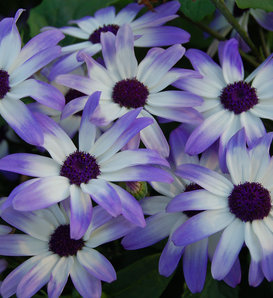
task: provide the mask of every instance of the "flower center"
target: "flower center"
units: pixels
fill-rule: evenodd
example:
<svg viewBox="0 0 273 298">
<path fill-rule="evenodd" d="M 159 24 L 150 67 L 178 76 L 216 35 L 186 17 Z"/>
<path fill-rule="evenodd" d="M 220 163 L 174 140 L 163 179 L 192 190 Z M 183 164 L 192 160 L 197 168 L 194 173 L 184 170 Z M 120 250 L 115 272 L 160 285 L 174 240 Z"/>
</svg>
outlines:
<svg viewBox="0 0 273 298">
<path fill-rule="evenodd" d="M 116 35 L 119 28 L 119 26 L 114 24 L 108 24 L 110 25 L 105 25 L 102 27 L 100 27 L 93 32 L 90 36 L 89 39 L 93 44 L 100 43 L 100 38 L 101 32 L 111 32 L 115 35 Z"/>
<path fill-rule="evenodd" d="M 196 190 L 203 189 L 202 187 L 195 183 L 191 183 L 187 185 L 184 191 L 184 192 L 188 192 Z M 193 216 L 198 214 L 204 210 L 189 210 L 187 211 L 183 211 L 183 213 L 187 215 L 189 218 Z"/>
<path fill-rule="evenodd" d="M 263 187 L 260 183 L 252 182 L 246 182 L 242 184 L 235 185 L 228 199 L 229 206 L 230 210 L 233 214 L 244 222 L 262 219 L 268 215 L 271 209 L 271 199 L 269 191 Z"/>
<path fill-rule="evenodd" d="M 82 249 L 84 245 L 84 241 L 81 239 L 77 240 L 73 239 L 70 238 L 70 225 L 68 224 L 66 225 L 61 225 L 57 227 L 53 234 L 51 236 L 49 242 L 49 250 L 56 254 L 57 254 L 62 257 L 73 256 L 71 255 L 76 255 L 77 251 Z"/>
<path fill-rule="evenodd" d="M 91 179 L 95 179 L 100 173 L 99 167 L 97 163 L 96 164 L 96 159 L 88 153 L 79 151 L 75 151 L 74 153 L 70 154 L 64 162 L 62 166 L 60 171 L 60 175 L 63 176 L 67 177 L 70 181 L 71 185 L 72 184 L 80 185 L 82 183 L 86 183 Z"/>
<path fill-rule="evenodd" d="M 242 9 L 238 7 L 236 3 L 235 2 L 233 9 L 233 13 L 234 17 L 241 17 L 245 12 L 249 10 L 250 9 Z"/>
<path fill-rule="evenodd" d="M 239 81 L 232 84 L 227 85 L 222 91 L 221 95 L 220 96 L 221 103 L 222 103 L 225 109 L 232 111 L 236 114 L 239 114 L 248 110 L 258 103 L 258 98 L 256 94 L 256 90 L 247 83 L 243 81 Z"/>
<path fill-rule="evenodd" d="M 81 92 L 77 90 L 73 89 L 68 89 L 70 90 L 66 93 L 65 98 L 65 103 L 67 104 L 74 99 L 85 95 Z M 82 116 L 82 111 L 75 113 L 75 116 Z"/>
<path fill-rule="evenodd" d="M 2 70 L 0 70 L 0 99 L 4 98 L 7 92 L 9 92 L 10 88 L 9 83 L 9 75 L 6 71 Z"/>
<path fill-rule="evenodd" d="M 134 108 L 143 107 L 149 94 L 149 92 L 146 86 L 142 83 L 137 80 L 138 79 L 132 78 L 134 79 L 127 79 L 120 81 L 116 83 L 113 89 L 112 96 L 113 100 L 121 106 L 124 106 L 128 108 Z"/>
</svg>

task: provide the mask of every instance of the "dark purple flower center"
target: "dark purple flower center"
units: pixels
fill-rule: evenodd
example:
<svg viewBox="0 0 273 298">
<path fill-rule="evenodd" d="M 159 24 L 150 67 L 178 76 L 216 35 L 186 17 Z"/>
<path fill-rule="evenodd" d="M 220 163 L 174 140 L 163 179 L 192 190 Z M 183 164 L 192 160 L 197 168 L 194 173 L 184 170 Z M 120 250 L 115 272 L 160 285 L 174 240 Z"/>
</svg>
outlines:
<svg viewBox="0 0 273 298">
<path fill-rule="evenodd" d="M 81 92 L 77 90 L 73 89 L 68 89 L 70 90 L 66 93 L 65 98 L 65 102 L 66 104 L 73 100 L 73 99 L 86 95 Z M 76 116 L 82 116 L 82 111 L 75 113 Z"/>
<path fill-rule="evenodd" d="M 2 70 L 0 70 L 0 99 L 4 98 L 7 92 L 9 92 L 10 88 L 9 83 L 9 75 L 6 71 Z"/>
<path fill-rule="evenodd" d="M 202 187 L 195 183 L 191 183 L 187 185 L 184 191 L 184 192 L 188 192 L 196 190 L 203 189 Z M 187 211 L 183 211 L 184 215 L 185 214 L 189 217 L 191 217 L 197 214 L 198 214 L 204 210 L 189 210 Z"/>
<path fill-rule="evenodd" d="M 51 236 L 49 242 L 49 250 L 56 254 L 57 254 L 62 257 L 66 257 L 76 255 L 77 251 L 81 250 L 84 245 L 84 241 L 81 239 L 77 240 L 73 239 L 70 238 L 70 225 L 68 224 L 66 225 L 61 225 L 57 227 L 53 234 Z"/>
<path fill-rule="evenodd" d="M 245 222 L 249 221 L 258 220 L 262 219 L 268 215 L 271 209 L 271 199 L 269 191 L 263 187 L 260 183 L 252 182 L 246 182 L 242 184 L 235 185 L 228 199 L 229 207 L 231 212 L 238 218 Z"/>
<path fill-rule="evenodd" d="M 233 13 L 234 17 L 240 17 L 242 16 L 244 12 L 248 11 L 250 9 L 242 9 L 238 7 L 236 3 L 235 2 L 233 9 Z"/>
<path fill-rule="evenodd" d="M 89 39 L 93 44 L 100 43 L 100 37 L 102 32 L 111 32 L 115 35 L 116 35 L 119 28 L 119 26 L 114 24 L 108 24 L 110 25 L 105 25 L 102 27 L 100 27 L 93 32 L 90 36 Z"/>
<path fill-rule="evenodd" d="M 100 170 L 95 158 L 88 153 L 79 151 L 75 151 L 74 153 L 70 154 L 64 162 L 62 166 L 60 171 L 60 175 L 63 176 L 67 177 L 70 181 L 71 185 L 72 184 L 80 185 L 82 183 L 86 183 L 91 179 L 95 179 L 100 174 Z"/>
<path fill-rule="evenodd" d="M 149 92 L 146 86 L 142 83 L 137 80 L 138 79 L 132 78 L 134 79 L 127 79 L 117 82 L 113 88 L 112 97 L 114 101 L 122 106 L 129 108 L 134 108 L 143 107 L 145 104 L 149 94 Z"/>
<path fill-rule="evenodd" d="M 256 89 L 252 87 L 247 83 L 243 81 L 239 81 L 232 84 L 227 85 L 222 91 L 221 95 L 220 96 L 221 103 L 222 103 L 225 109 L 232 111 L 236 114 L 239 114 L 246 111 L 250 109 L 258 103 L 258 98 L 256 93 Z"/>
</svg>

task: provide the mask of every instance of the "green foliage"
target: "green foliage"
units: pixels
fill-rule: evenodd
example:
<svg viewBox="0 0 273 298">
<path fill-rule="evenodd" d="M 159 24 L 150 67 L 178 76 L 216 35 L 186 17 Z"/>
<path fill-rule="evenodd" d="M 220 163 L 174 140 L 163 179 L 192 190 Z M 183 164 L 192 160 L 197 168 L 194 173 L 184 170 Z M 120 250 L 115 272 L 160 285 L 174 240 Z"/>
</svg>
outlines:
<svg viewBox="0 0 273 298">
<path fill-rule="evenodd" d="M 239 296 L 239 289 L 238 287 L 234 288 L 229 287 L 225 282 L 221 282 L 214 280 L 209 272 L 208 271 L 206 281 L 202 292 L 194 294 L 190 292 L 191 291 L 187 288 L 186 288 L 182 296 L 182 298 L 238 298 Z"/>
<path fill-rule="evenodd" d="M 159 275 L 158 268 L 159 254 L 155 254 L 143 258 L 121 270 L 117 274 L 117 281 L 110 284 L 104 284 L 103 289 L 107 296 L 112 298 L 116 297 L 121 298 L 140 298 L 156 298 L 160 296 L 169 283 L 170 279 Z"/>
<path fill-rule="evenodd" d="M 92 16 L 98 9 L 121 2 L 124 6 L 130 2 L 127 0 L 94 0 L 90 1 L 84 0 L 44 0 L 40 5 L 31 10 L 28 22 L 30 29 L 30 36 L 32 37 L 40 33 L 40 29 L 45 26 L 50 26 L 57 27 L 66 26 L 69 20 L 78 19 L 88 15 Z"/>
<path fill-rule="evenodd" d="M 194 0 L 196 1 L 190 0 L 180 0 L 181 5 L 180 9 L 184 14 L 190 18 L 195 21 L 200 21 L 205 17 L 213 13 L 215 9 L 214 5 L 212 4 L 210 0 Z"/>
<path fill-rule="evenodd" d="M 236 0 L 236 5 L 237 3 L 238 7 L 243 9 L 246 8 L 259 8 L 265 10 L 269 12 L 272 12 L 273 10 L 273 1 L 271 0 L 259 0 L 261 1 L 253 0 Z"/>
</svg>

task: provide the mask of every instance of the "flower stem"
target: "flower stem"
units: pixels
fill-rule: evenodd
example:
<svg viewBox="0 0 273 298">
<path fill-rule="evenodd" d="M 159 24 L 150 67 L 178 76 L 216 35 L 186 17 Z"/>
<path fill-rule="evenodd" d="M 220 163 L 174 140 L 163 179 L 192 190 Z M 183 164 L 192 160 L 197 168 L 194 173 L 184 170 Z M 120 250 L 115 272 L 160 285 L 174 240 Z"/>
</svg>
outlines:
<svg viewBox="0 0 273 298">
<path fill-rule="evenodd" d="M 226 39 L 224 36 L 217 32 L 212 29 L 206 25 L 199 22 L 196 22 L 191 19 L 185 15 L 180 11 L 177 12 L 177 13 L 180 17 L 184 19 L 190 23 L 194 25 L 203 31 L 208 33 L 209 34 L 213 37 L 220 41 L 225 41 Z M 246 53 L 239 49 L 241 56 L 254 67 L 258 67 L 259 65 L 255 58 L 247 54 Z"/>
<path fill-rule="evenodd" d="M 249 46 L 253 52 L 256 57 L 262 62 L 259 52 L 252 41 L 248 36 L 247 34 L 240 25 L 235 17 L 234 17 L 225 4 L 224 0 L 211 0 L 211 1 L 218 10 L 224 15 L 227 20 L 233 27 L 238 33 L 241 37 Z"/>
</svg>

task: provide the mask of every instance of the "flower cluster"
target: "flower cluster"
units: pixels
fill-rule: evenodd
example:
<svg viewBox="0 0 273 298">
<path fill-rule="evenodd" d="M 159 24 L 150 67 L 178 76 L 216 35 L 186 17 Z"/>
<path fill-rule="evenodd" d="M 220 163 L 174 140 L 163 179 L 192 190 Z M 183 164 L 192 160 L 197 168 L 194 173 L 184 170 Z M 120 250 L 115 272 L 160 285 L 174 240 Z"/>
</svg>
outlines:
<svg viewBox="0 0 273 298">
<path fill-rule="evenodd" d="M 222 280 L 232 288 L 241 283 L 241 255 L 246 254 L 250 259 L 248 279 L 250 286 L 257 286 L 265 279 L 273 282 L 273 170 L 270 150 L 273 134 L 269 132 L 262 119 L 273 120 L 273 54 L 268 56 L 255 70 L 246 68 L 246 77 L 237 39 L 233 38 L 220 43 L 218 48 L 219 64 L 203 51 L 184 47 L 191 35 L 183 29 L 164 24 L 176 18 L 180 5 L 178 1 L 169 1 L 155 7 L 148 1 L 149 11 L 137 17 L 144 5 L 131 3 L 117 13 L 112 6 L 98 10 L 94 15 L 71 21 L 76 26 L 46 27 L 21 48 L 21 39 L 16 23 L 23 11 L 19 9 L 14 16 L 0 20 L 0 113 L 6 123 L 0 127 L 3 131 L 0 142 L 0 169 L 5 175 L 5 181 L 11 178 L 6 172 L 14 173 L 11 191 L 0 195 L 0 272 L 4 271 L 5 276 L 0 286 L 1 297 L 7 298 L 15 294 L 21 298 L 32 297 L 46 285 L 48 298 L 59 297 L 65 290 L 70 276 L 73 286 L 81 296 L 94 298 L 102 296 L 102 281 L 110 283 L 117 279 L 114 259 L 107 249 L 114 243 L 120 252 L 144 248 L 166 239 L 159 261 L 159 274 L 167 277 L 171 276 L 182 258 L 184 281 L 192 293 L 203 291 L 208 267 L 214 280 Z M 244 15 L 252 14 L 267 30 L 273 24 L 269 14 L 252 9 Z M 67 34 L 85 41 L 64 46 L 57 45 Z M 9 267 L 9 261 L 6 257 L 29 257 Z M 177 128 L 167 131 L 164 123 L 177 122 Z M 138 58 L 136 47 L 146 48 L 142 59 Z M 15 131 L 17 135 L 4 136 L 8 129 Z M 24 103 L 24 97 L 29 97 L 38 102 Z M 193 69 L 182 68 L 189 59 Z M 15 144 L 9 154 L 9 142 Z"/>
</svg>

